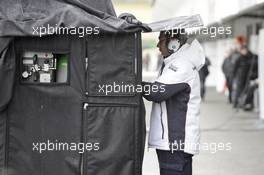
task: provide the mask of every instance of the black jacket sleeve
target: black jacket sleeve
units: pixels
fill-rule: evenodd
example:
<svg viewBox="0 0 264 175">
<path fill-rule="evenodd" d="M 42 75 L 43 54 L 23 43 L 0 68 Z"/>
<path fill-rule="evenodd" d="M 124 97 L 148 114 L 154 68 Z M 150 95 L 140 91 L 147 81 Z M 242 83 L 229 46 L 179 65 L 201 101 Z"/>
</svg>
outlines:
<svg viewBox="0 0 264 175">
<path fill-rule="evenodd" d="M 143 97 L 149 101 L 152 101 L 158 103 L 164 101 L 165 101 L 178 93 L 187 89 L 188 89 L 189 85 L 187 83 L 169 84 L 165 84 L 157 82 L 152 83 L 146 82 L 142 82 L 143 88 L 144 89 L 143 93 Z"/>
</svg>

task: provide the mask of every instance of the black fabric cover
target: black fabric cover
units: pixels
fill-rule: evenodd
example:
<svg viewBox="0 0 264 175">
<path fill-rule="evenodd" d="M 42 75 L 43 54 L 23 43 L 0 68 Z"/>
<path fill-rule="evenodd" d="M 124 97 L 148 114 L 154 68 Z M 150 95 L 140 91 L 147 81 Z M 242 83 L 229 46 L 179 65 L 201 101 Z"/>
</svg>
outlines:
<svg viewBox="0 0 264 175">
<path fill-rule="evenodd" d="M 122 19 L 117 18 L 112 4 L 111 0 L 42 0 L 25 0 L 21 1 L 15 0 L 0 0 L 0 36 L 13 36 L 36 35 L 33 28 L 44 26 L 46 27 L 49 26 L 57 27 L 61 26 L 68 27 L 99 27 L 101 33 L 106 32 L 110 32 L 114 33 L 119 32 L 133 32 L 145 29 L 148 30 L 140 24 L 133 24 L 129 23 Z"/>
<path fill-rule="evenodd" d="M 96 88 L 98 84 L 109 84 L 116 82 L 130 83 L 134 85 L 141 83 L 141 37 L 139 32 L 129 34 L 107 34 L 100 37 L 96 36 L 91 36 L 81 39 L 76 36 L 47 36 L 42 38 L 32 37 L 17 37 L 13 40 L 6 40 L 6 46 L 2 46 L 0 83 L 1 106 L 0 115 L 0 175 L 40 175 L 55 175 L 59 174 L 70 175 L 84 174 L 113 175 L 141 175 L 145 138 L 145 110 L 140 93 L 114 93 L 110 95 L 100 94 Z M 20 75 L 21 53 L 30 50 L 63 53 L 69 53 L 70 57 L 69 78 L 69 83 L 56 85 L 38 84 L 25 84 L 21 83 Z M 100 151 L 86 151 L 83 155 L 77 151 L 46 151 L 41 154 L 33 150 L 33 143 L 40 142 L 47 143 L 48 139 L 53 142 L 72 143 L 92 143 L 96 142 L 100 143 Z M 88 55 L 89 61 L 88 72 L 85 71 L 85 59 Z M 88 109 L 83 109 L 84 103 L 89 103 Z M 90 93 L 87 97 L 86 92 Z"/>
<path fill-rule="evenodd" d="M 149 29 L 139 22 L 130 23 L 125 20 L 117 18 L 111 0 L 25 0 L 21 1 L 15 0 L 1 0 L 0 5 L 0 175 L 90 175 L 141 175 L 145 140 L 145 110 L 141 94 L 136 92 L 112 93 L 108 95 L 98 92 L 98 85 L 118 83 L 137 85 L 141 83 L 141 38 L 140 31 Z M 69 63 L 68 82 L 61 84 L 42 84 L 36 83 L 26 84 L 21 81 L 21 54 L 26 51 L 63 53 L 69 55 Z M 82 37 L 71 35 L 53 35 L 40 37 L 34 36 L 33 27 L 52 26 L 77 27 L 99 27 L 101 35 L 89 35 Z M 66 143 L 100 143 L 100 151 L 87 151 L 82 154 L 77 151 L 47 151 L 40 153 L 33 150 L 33 143 L 47 143 L 47 141 L 55 143 L 59 142 Z M 86 58 L 88 58 L 88 69 L 86 69 Z"/>
</svg>

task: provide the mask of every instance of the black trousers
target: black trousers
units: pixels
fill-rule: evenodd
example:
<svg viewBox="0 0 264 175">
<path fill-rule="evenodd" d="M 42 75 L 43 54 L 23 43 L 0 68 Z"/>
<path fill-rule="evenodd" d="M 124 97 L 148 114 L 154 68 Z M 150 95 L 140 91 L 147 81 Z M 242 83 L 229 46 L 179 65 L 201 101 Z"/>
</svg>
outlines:
<svg viewBox="0 0 264 175">
<path fill-rule="evenodd" d="M 226 77 L 228 92 L 229 90 L 229 96 L 228 97 L 229 103 L 232 103 L 232 89 L 233 91 L 232 86 L 232 78 L 230 77 Z"/>
<path fill-rule="evenodd" d="M 233 86 L 232 95 L 235 98 L 231 101 L 233 102 L 233 106 L 234 108 L 238 108 L 239 106 L 239 98 L 240 98 L 243 91 L 245 87 L 246 83 L 246 81 L 244 80 L 239 79 L 235 79 L 233 82 L 232 88 Z"/>
<path fill-rule="evenodd" d="M 185 153 L 182 151 L 176 151 L 172 153 L 171 151 L 157 150 L 156 150 L 159 162 L 160 170 L 160 175 L 192 175 L 192 156 L 194 155 Z"/>
</svg>

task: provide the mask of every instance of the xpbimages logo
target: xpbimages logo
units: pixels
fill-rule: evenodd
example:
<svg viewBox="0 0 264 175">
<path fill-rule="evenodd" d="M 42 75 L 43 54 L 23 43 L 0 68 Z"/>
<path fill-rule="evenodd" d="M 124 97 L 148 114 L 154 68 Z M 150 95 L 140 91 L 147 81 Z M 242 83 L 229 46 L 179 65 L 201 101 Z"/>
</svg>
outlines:
<svg viewBox="0 0 264 175">
<path fill-rule="evenodd" d="M 100 94 L 108 95 L 112 93 L 143 93 L 143 91 L 145 95 L 150 95 L 151 92 L 156 93 L 154 92 L 159 92 L 164 93 L 165 91 L 165 85 L 144 85 L 144 86 L 140 84 L 136 85 L 130 84 L 124 84 L 123 82 L 119 83 L 114 82 L 111 84 L 106 84 L 100 85 L 99 83 L 98 88 L 99 88 L 98 91 Z"/>
<path fill-rule="evenodd" d="M 165 28 L 164 31 L 166 31 L 166 34 L 168 34 L 172 36 L 179 35 L 177 34 L 186 35 L 208 35 L 209 37 L 214 38 L 218 36 L 231 35 L 232 35 L 232 27 L 230 26 L 212 26 L 206 27 L 208 26 L 205 26 L 201 27 L 193 27 L 177 28 L 169 29 Z"/>
<path fill-rule="evenodd" d="M 206 143 L 208 142 L 196 143 L 186 143 L 180 140 L 181 141 L 175 141 L 171 143 L 170 144 L 170 148 L 172 153 L 176 151 L 185 151 L 185 149 L 190 150 L 188 149 L 195 150 L 197 149 L 201 151 L 206 151 L 211 153 L 214 154 L 220 151 L 232 151 L 232 143 L 230 142 L 214 142 Z"/>
<path fill-rule="evenodd" d="M 81 154 L 82 154 L 86 151 L 96 151 L 100 150 L 100 143 L 94 142 L 96 143 L 85 143 L 81 142 L 77 143 L 73 142 L 70 143 L 66 142 L 59 142 L 58 140 L 52 141 L 48 140 L 45 142 L 33 142 L 32 144 L 33 148 L 32 150 L 41 154 L 44 152 L 49 151 L 76 151 Z"/>
<path fill-rule="evenodd" d="M 47 26 L 34 26 L 32 27 L 33 31 L 33 35 L 37 35 L 40 37 L 44 36 L 45 35 L 50 35 L 54 34 L 61 35 L 77 35 L 82 38 L 83 37 L 86 35 L 93 35 L 91 34 L 98 35 L 100 32 L 100 28 L 98 27 L 69 27 L 59 26 L 56 24 L 55 26 L 51 26 L 49 23 Z"/>
</svg>

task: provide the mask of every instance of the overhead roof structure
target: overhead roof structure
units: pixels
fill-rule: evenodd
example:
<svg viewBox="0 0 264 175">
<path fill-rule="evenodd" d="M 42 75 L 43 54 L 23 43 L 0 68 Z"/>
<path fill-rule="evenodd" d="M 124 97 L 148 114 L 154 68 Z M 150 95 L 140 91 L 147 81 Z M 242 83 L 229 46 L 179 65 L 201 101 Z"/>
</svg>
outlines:
<svg viewBox="0 0 264 175">
<path fill-rule="evenodd" d="M 264 1 L 263 3 L 257 4 L 251 7 L 245 9 L 234 15 L 231 15 L 227 17 L 222 19 L 221 22 L 221 23 L 225 23 L 236 20 L 237 19 L 243 17 L 255 18 L 259 18 L 264 19 Z"/>
<path fill-rule="evenodd" d="M 236 14 L 228 16 L 224 18 L 219 21 L 207 25 L 207 28 L 225 26 L 233 23 L 237 20 L 243 18 L 262 19 L 264 20 L 264 2 L 263 2 L 242 10 Z M 197 35 L 197 38 L 201 40 L 202 41 L 213 41 L 218 39 L 225 38 L 232 36 L 233 35 L 219 35 L 219 34 L 215 37 L 213 37 L 213 38 L 208 35 Z M 241 25 L 240 27 L 242 27 Z"/>
</svg>

